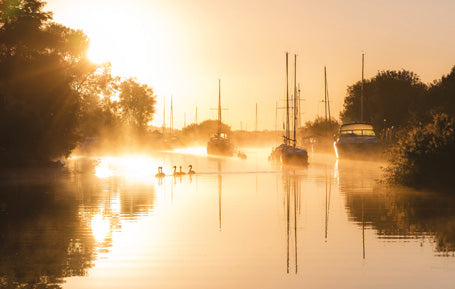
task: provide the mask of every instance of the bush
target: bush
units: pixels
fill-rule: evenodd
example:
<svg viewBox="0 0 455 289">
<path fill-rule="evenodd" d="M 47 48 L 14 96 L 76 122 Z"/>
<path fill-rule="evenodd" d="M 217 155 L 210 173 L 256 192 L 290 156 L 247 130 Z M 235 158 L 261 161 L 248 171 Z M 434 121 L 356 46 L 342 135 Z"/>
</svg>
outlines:
<svg viewBox="0 0 455 289">
<path fill-rule="evenodd" d="M 419 124 L 412 126 L 408 133 L 390 149 L 389 161 L 389 165 L 385 170 L 385 178 L 390 183 L 397 183 L 415 187 L 429 188 L 434 189 L 446 189 L 455 184 L 455 122 L 454 118 L 442 113 L 432 115 L 432 121 L 426 125 Z"/>
</svg>

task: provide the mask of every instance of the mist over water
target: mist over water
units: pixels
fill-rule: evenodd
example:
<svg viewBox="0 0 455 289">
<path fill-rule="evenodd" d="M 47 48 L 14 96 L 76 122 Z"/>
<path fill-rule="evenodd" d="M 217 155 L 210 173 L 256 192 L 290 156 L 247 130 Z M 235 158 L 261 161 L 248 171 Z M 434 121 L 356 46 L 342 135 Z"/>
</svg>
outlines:
<svg viewBox="0 0 455 289">
<path fill-rule="evenodd" d="M 266 160 L 272 148 L 253 148 L 241 150 L 249 157 L 245 160 L 238 158 L 208 157 L 203 147 L 147 154 L 95 157 L 74 156 L 67 165 L 69 170 L 36 178 L 21 176 L 1 180 L 0 207 L 1 232 L 0 245 L 0 284 L 56 286 L 70 288 L 303 288 L 451 288 L 455 279 L 455 199 L 441 195 L 383 186 L 377 182 L 381 175 L 381 162 L 337 160 L 333 154 L 310 153 L 308 168 L 283 168 Z M 173 166 L 187 173 L 189 164 L 197 174 L 173 176 Z M 163 166 L 164 178 L 155 178 L 159 166 Z"/>
</svg>

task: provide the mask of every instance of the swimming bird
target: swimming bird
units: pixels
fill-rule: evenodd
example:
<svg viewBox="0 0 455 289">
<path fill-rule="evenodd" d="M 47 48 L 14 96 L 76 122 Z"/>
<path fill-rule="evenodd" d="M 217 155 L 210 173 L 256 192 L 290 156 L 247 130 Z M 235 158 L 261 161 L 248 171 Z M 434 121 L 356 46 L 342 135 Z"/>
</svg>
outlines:
<svg viewBox="0 0 455 289">
<path fill-rule="evenodd" d="M 242 159 L 244 160 L 248 158 L 247 157 L 246 154 L 243 153 L 239 151 L 237 156 Z"/>
<path fill-rule="evenodd" d="M 176 166 L 173 166 L 173 175 L 176 176 L 181 176 L 185 174 L 186 173 L 182 172 L 181 167 L 180 165 L 180 170 L 178 173 L 176 170 Z"/>
<path fill-rule="evenodd" d="M 165 175 L 162 170 L 162 168 L 160 165 L 158 168 L 158 172 L 155 176 L 155 177 L 160 178 L 164 177 Z"/>
<path fill-rule="evenodd" d="M 186 174 L 191 175 L 196 173 L 196 172 L 192 170 L 192 165 L 187 166 L 189 167 L 188 173 Z"/>
</svg>

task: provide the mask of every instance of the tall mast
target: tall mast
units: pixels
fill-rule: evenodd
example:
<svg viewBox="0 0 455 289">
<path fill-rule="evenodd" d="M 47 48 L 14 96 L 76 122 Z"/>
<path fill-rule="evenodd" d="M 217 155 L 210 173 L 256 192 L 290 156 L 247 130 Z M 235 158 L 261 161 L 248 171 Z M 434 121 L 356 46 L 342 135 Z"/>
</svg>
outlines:
<svg viewBox="0 0 455 289">
<path fill-rule="evenodd" d="M 221 100 L 220 79 L 219 80 L 219 95 L 218 112 L 218 134 L 220 137 L 221 133 Z"/>
<path fill-rule="evenodd" d="M 198 116 L 197 111 L 197 107 L 196 105 L 195 119 L 196 126 L 198 123 Z"/>
<path fill-rule="evenodd" d="M 289 94 L 288 75 L 288 52 L 286 52 L 286 129 L 285 144 L 288 144 L 289 142 L 290 137 L 289 124 Z"/>
<path fill-rule="evenodd" d="M 298 89 L 297 93 L 298 97 L 297 99 L 298 103 L 297 107 L 298 109 L 298 126 L 296 127 L 300 127 L 301 125 L 301 118 L 302 120 L 301 113 L 301 100 L 300 96 L 301 92 L 300 88 L 300 84 L 298 84 Z"/>
<path fill-rule="evenodd" d="M 184 127 L 186 127 L 186 112 L 184 112 Z"/>
<path fill-rule="evenodd" d="M 171 136 L 173 133 L 173 97 L 171 94 L 171 101 L 170 116 L 170 122 Z"/>
<path fill-rule="evenodd" d="M 327 112 L 328 114 L 327 105 L 327 81 L 326 66 L 324 66 L 324 90 L 325 88 L 324 97 L 325 113 L 325 119 L 326 125 L 328 122 L 328 117 Z"/>
<path fill-rule="evenodd" d="M 278 105 L 276 101 L 275 119 L 275 133 L 277 130 L 277 119 L 278 109 Z"/>
<path fill-rule="evenodd" d="M 293 137 L 293 141 L 294 141 L 293 145 L 295 148 L 296 144 L 296 130 L 297 112 L 296 108 L 297 106 L 297 95 L 296 76 L 296 62 L 297 56 L 295 53 L 295 57 L 294 74 L 294 111 L 293 109 L 294 115 L 294 120 Z"/>
<path fill-rule="evenodd" d="M 362 53 L 362 74 L 361 91 L 361 121 L 364 121 L 364 53 Z"/>
<path fill-rule="evenodd" d="M 166 127 L 165 118 L 166 114 L 165 113 L 165 97 L 163 97 L 163 135 L 165 132 Z"/>
</svg>

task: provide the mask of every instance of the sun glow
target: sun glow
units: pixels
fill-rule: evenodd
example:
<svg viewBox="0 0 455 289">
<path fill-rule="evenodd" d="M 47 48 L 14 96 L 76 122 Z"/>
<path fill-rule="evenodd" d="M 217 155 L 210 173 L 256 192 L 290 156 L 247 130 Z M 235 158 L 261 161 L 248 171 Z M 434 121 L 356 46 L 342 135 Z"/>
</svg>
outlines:
<svg viewBox="0 0 455 289">
<path fill-rule="evenodd" d="M 102 158 L 95 170 L 95 175 L 100 178 L 105 178 L 113 176 L 120 176 L 132 181 L 145 183 L 149 183 L 154 181 L 154 176 L 157 171 L 157 169 L 160 164 L 153 159 L 147 156 L 137 155 L 126 155 L 122 157 L 108 157 Z"/>
<path fill-rule="evenodd" d="M 91 225 L 92 233 L 94 237 L 97 242 L 102 242 L 108 235 L 110 231 L 110 223 L 108 219 L 104 217 L 100 212 L 99 214 L 95 215 L 91 221 Z"/>
<path fill-rule="evenodd" d="M 87 33 L 90 39 L 90 45 L 88 53 L 88 57 L 95 63 L 112 62 L 112 69 L 114 73 L 127 76 L 141 76 L 149 74 L 148 64 L 150 61 L 150 40 L 144 25 L 132 17 L 124 16 L 126 15 L 106 13 L 99 16 L 97 23 L 92 23 Z"/>
</svg>

